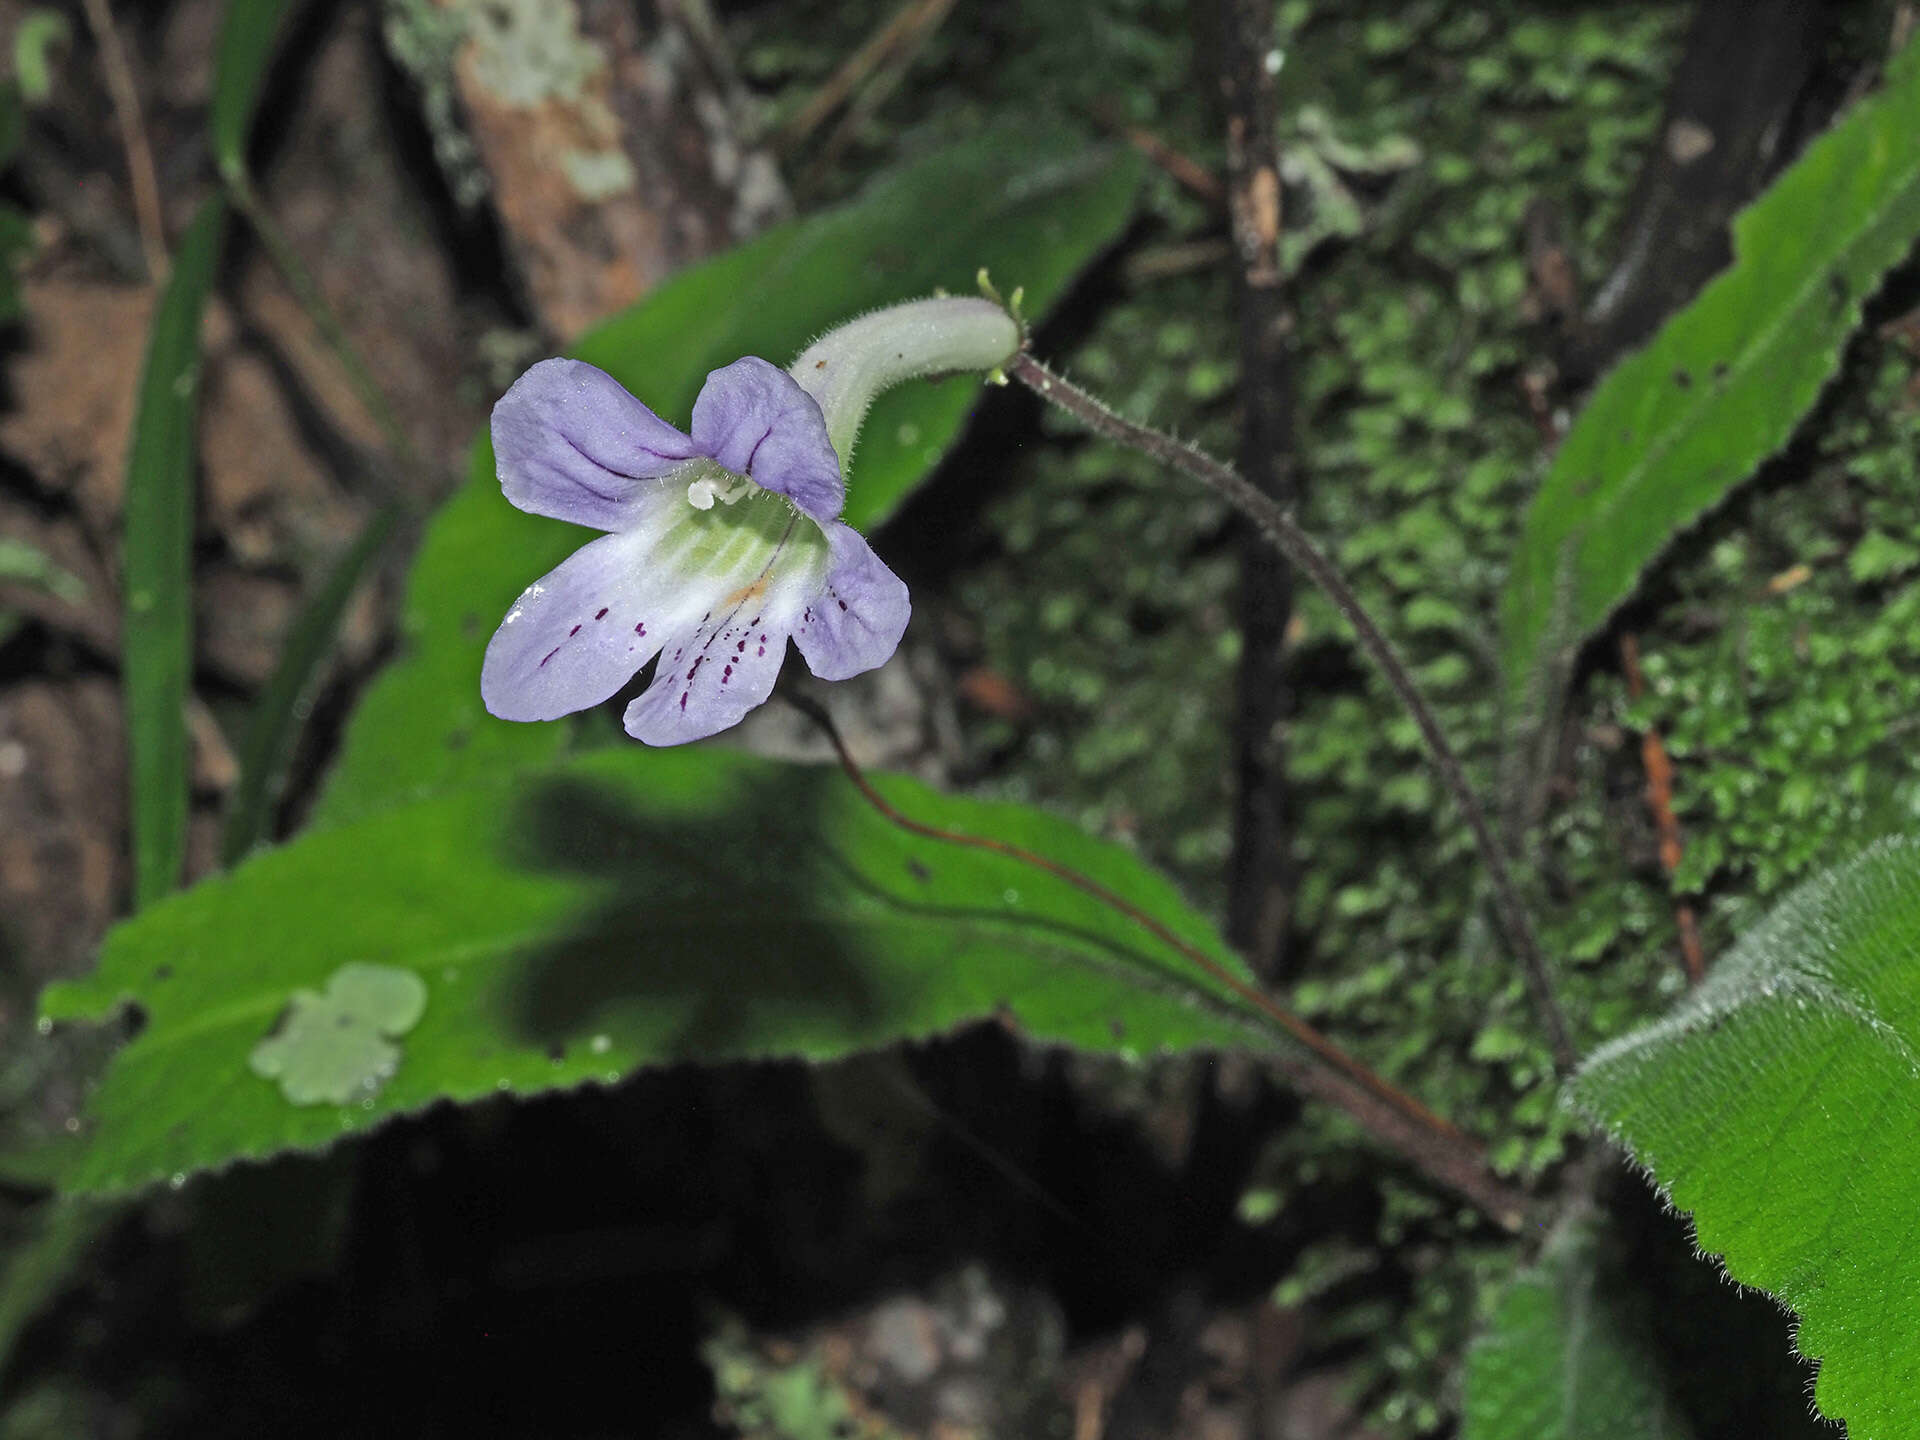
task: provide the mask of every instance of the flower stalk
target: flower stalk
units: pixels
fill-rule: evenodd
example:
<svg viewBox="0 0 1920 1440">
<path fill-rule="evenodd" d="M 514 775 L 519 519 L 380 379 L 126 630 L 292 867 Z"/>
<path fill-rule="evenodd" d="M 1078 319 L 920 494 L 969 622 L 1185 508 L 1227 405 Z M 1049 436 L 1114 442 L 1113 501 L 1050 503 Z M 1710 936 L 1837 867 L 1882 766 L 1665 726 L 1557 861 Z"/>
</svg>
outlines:
<svg viewBox="0 0 1920 1440">
<path fill-rule="evenodd" d="M 1207 486 L 1253 523 L 1262 538 L 1322 590 L 1353 629 L 1422 734 L 1435 770 L 1466 821 L 1489 877 L 1498 924 L 1521 970 L 1560 1075 L 1570 1074 L 1578 1060 L 1541 949 L 1502 850 L 1458 758 L 1411 673 L 1336 566 L 1288 510 L 1255 488 L 1235 471 L 1194 446 L 1121 417 L 1094 396 L 1055 373 L 1025 350 L 1004 366 L 1005 373 L 1044 400 L 1080 420 L 1101 437 L 1136 450 Z"/>
</svg>

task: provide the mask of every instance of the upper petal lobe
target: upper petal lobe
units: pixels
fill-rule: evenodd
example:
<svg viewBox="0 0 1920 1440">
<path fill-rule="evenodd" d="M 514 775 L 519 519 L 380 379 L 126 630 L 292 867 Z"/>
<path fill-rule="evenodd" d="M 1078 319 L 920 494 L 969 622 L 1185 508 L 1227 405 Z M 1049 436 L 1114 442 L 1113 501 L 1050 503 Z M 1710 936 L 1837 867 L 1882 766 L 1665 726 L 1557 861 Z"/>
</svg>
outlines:
<svg viewBox="0 0 1920 1440">
<path fill-rule="evenodd" d="M 692 412 L 692 436 L 700 451 L 725 468 L 753 479 L 758 485 L 786 496 L 796 507 L 824 525 L 836 519 L 844 503 L 845 489 L 838 455 L 832 447 L 820 406 L 787 372 L 758 357 L 747 356 L 710 374 Z"/>
<path fill-rule="evenodd" d="M 574 359 L 550 359 L 532 366 L 494 406 L 491 429 L 500 482 L 507 499 L 523 510 L 612 532 L 628 527 L 635 497 L 653 488 L 649 483 L 697 455 L 695 442 L 653 412 L 602 370 Z"/>
</svg>

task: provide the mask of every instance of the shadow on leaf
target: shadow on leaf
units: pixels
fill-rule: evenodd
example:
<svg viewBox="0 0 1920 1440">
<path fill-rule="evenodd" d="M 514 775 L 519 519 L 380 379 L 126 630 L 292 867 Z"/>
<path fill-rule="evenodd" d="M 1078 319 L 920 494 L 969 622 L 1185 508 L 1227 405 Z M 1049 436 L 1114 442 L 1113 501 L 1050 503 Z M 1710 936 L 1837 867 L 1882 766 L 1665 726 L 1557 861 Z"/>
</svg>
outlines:
<svg viewBox="0 0 1920 1440">
<path fill-rule="evenodd" d="M 539 947 L 524 962 L 510 1021 L 531 1042 L 554 1047 L 579 1039 L 617 1013 L 681 1015 L 661 1058 L 697 1059 L 772 1053 L 793 1047 L 769 1041 L 768 1020 L 781 1016 L 780 1034 L 792 1034 L 792 1016 L 814 1011 L 863 1030 L 883 1020 L 851 927 L 819 917 L 816 896 L 837 886 L 820 843 L 809 844 L 821 776 L 796 771 L 765 794 L 735 783 L 728 803 L 680 816 L 647 814 L 623 804 L 619 794 L 570 777 L 544 781 L 518 797 L 508 857 L 515 866 L 591 881 L 604 897 L 561 937 Z"/>
</svg>

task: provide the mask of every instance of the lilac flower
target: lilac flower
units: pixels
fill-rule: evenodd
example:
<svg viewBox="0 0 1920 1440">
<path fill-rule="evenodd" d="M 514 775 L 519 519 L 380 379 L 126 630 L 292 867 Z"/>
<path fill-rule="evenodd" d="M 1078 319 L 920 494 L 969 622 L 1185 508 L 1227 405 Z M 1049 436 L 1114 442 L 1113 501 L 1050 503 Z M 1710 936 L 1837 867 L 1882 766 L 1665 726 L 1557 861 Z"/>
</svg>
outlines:
<svg viewBox="0 0 1920 1440">
<path fill-rule="evenodd" d="M 533 365 L 495 406 L 491 429 L 503 493 L 518 508 L 606 531 L 521 594 L 489 644 L 482 671 L 482 697 L 491 714 L 510 720 L 546 720 L 600 704 L 658 654 L 656 677 L 623 715 L 627 733 L 651 745 L 679 744 L 729 729 L 770 694 L 791 637 L 815 676 L 838 681 L 874 668 L 894 654 L 912 609 L 906 586 L 839 517 L 846 494 L 841 465 L 873 394 L 910 374 L 995 367 L 1017 348 L 1018 331 L 1004 311 L 984 301 L 942 299 L 900 306 L 856 320 L 814 343 L 788 372 L 753 356 L 712 371 L 693 408 L 690 433 L 680 432 L 591 364 L 558 358 Z"/>
</svg>

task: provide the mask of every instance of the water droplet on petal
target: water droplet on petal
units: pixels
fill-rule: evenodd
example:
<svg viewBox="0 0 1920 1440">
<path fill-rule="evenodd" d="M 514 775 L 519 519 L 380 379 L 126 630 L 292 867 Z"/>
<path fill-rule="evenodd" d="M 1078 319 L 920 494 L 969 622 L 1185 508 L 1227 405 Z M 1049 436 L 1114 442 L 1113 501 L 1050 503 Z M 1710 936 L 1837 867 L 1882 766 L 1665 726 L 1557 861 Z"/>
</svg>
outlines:
<svg viewBox="0 0 1920 1440">
<path fill-rule="evenodd" d="M 175 1172 L 170 1177 L 168 1183 L 171 1189 L 178 1190 L 184 1187 L 187 1177 L 183 1172 Z"/>
<path fill-rule="evenodd" d="M 590 1048 L 593 1054 L 605 1054 L 611 1049 L 611 1038 L 605 1034 L 599 1034 L 592 1037 L 590 1041 Z"/>
</svg>

